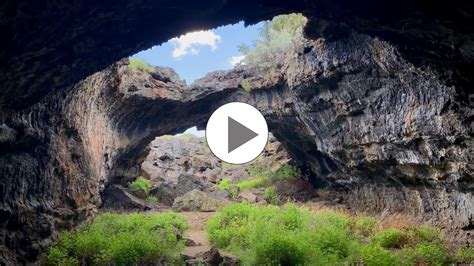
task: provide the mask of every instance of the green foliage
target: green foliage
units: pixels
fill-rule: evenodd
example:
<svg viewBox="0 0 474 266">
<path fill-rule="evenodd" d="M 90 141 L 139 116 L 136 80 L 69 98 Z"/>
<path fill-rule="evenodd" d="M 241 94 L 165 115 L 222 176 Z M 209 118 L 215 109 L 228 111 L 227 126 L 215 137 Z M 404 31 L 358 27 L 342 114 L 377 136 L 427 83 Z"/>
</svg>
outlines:
<svg viewBox="0 0 474 266">
<path fill-rule="evenodd" d="M 284 164 L 278 169 L 274 172 L 271 173 L 271 177 L 280 180 L 287 181 L 294 180 L 301 177 L 301 173 L 298 168 L 295 167 L 287 163 L 285 164 Z"/>
<path fill-rule="evenodd" d="M 364 237 L 367 237 L 372 234 L 374 228 L 377 224 L 377 220 L 373 217 L 363 214 L 359 214 L 353 218 L 352 229 L 357 235 Z"/>
<path fill-rule="evenodd" d="M 406 237 L 402 231 L 402 230 L 395 228 L 387 228 L 389 229 L 385 229 L 378 232 L 372 237 L 371 241 L 376 244 L 384 248 L 401 248 L 403 245 L 406 238 Z"/>
<path fill-rule="evenodd" d="M 134 73 L 140 70 L 145 71 L 149 73 L 151 73 L 154 71 L 153 67 L 141 60 L 137 58 L 130 57 L 129 59 L 129 63 L 128 68 L 129 72 Z"/>
<path fill-rule="evenodd" d="M 170 212 L 157 214 L 123 214 L 105 213 L 96 217 L 92 224 L 75 233 L 65 232 L 61 234 L 58 240 L 49 250 L 46 257 L 46 265 L 79 265 L 79 261 L 85 261 L 92 265 L 118 265 L 151 264 L 161 260 L 172 262 L 178 260 L 180 256 L 180 251 L 184 246 L 183 241 L 178 239 L 177 231 L 182 232 L 188 227 L 183 217 L 177 214 Z"/>
<path fill-rule="evenodd" d="M 408 248 L 404 249 L 404 253 L 407 261 L 409 264 L 424 265 L 447 265 L 450 259 L 449 255 L 443 245 L 436 243 L 419 243 L 413 248 Z"/>
<path fill-rule="evenodd" d="M 470 263 L 474 263 L 474 247 L 461 247 L 456 250 L 455 256 L 455 260 L 456 262 L 460 262 L 468 264 Z"/>
<path fill-rule="evenodd" d="M 237 183 L 236 186 L 240 188 L 242 190 L 254 188 L 264 187 L 268 185 L 269 181 L 270 180 L 266 177 L 258 177 L 254 178 Z"/>
<path fill-rule="evenodd" d="M 247 80 L 243 80 L 240 85 L 241 85 L 241 87 L 245 90 L 243 91 L 250 92 L 252 89 L 252 87 L 249 81 Z"/>
<path fill-rule="evenodd" d="M 292 47 L 297 42 L 303 38 L 303 28 L 307 21 L 307 20 L 302 14 L 291 14 L 287 15 L 275 16 L 271 21 L 266 21 L 260 33 L 260 35 L 255 41 L 253 47 L 242 45 L 238 48 L 245 56 L 244 62 L 247 64 L 259 66 L 267 68 L 271 68 L 276 60 L 276 58 L 286 50 Z"/>
<path fill-rule="evenodd" d="M 280 196 L 276 193 L 275 188 L 275 187 L 271 186 L 273 187 L 268 187 L 265 189 L 263 197 L 269 204 L 278 205 L 280 204 Z"/>
<path fill-rule="evenodd" d="M 272 205 L 266 206 L 253 205 L 246 203 L 239 203 L 222 209 L 208 222 L 208 233 L 211 243 L 219 247 L 233 251 L 244 260 L 244 264 L 255 265 L 299 265 L 311 263 L 332 264 L 349 260 L 349 254 L 360 243 L 349 234 L 348 218 L 334 212 L 326 212 L 315 215 L 304 209 L 288 204 L 281 208 Z"/>
<path fill-rule="evenodd" d="M 371 266 L 385 266 L 398 265 L 402 265 L 402 260 L 398 254 L 392 253 L 385 249 L 377 245 L 368 245 L 362 247 L 360 252 L 361 254 L 361 259 L 364 265 Z"/>
<path fill-rule="evenodd" d="M 222 208 L 214 217 L 209 220 L 207 230 L 210 242 L 220 248 L 225 249 L 239 256 L 243 261 L 243 265 L 361 265 L 430 265 L 444 265 L 449 264 L 451 260 L 443 243 L 439 242 L 439 232 L 435 229 L 425 226 L 419 228 L 403 229 L 388 228 L 374 233 L 374 228 L 377 222 L 374 218 L 364 215 L 352 217 L 333 211 L 322 211 L 315 213 L 288 203 L 282 207 L 272 205 L 264 206 L 246 203 L 240 203 Z M 457 260 L 467 262 L 472 259 L 472 248 L 466 248 L 458 251 Z M 418 236 L 415 244 L 406 241 L 409 234 Z M 360 234 L 364 234 L 371 240 L 367 243 L 360 240 Z"/>
<path fill-rule="evenodd" d="M 221 180 L 222 181 L 218 184 L 218 188 L 221 190 L 225 190 L 229 191 L 230 194 L 233 199 L 237 199 L 239 191 L 239 188 L 234 184 L 232 182 L 230 178 L 225 178 Z"/>
<path fill-rule="evenodd" d="M 151 182 L 147 179 L 146 179 L 142 176 L 141 176 L 131 183 L 131 188 L 134 190 L 138 191 L 142 191 L 148 194 L 149 190 L 151 187 Z"/>
<path fill-rule="evenodd" d="M 440 230 L 426 225 L 422 225 L 422 226 L 410 228 L 407 233 L 407 236 L 409 244 L 414 245 L 418 243 L 442 243 L 442 239 Z"/>
<path fill-rule="evenodd" d="M 232 178 L 224 178 L 224 180 L 223 178 L 219 184 L 218 183 L 218 188 L 221 190 L 230 190 L 230 188 L 235 184 L 232 184 L 231 179 Z"/>
<path fill-rule="evenodd" d="M 152 203 L 156 203 L 158 202 L 158 198 L 156 196 L 150 195 L 147 197 L 147 201 L 151 202 Z"/>
</svg>

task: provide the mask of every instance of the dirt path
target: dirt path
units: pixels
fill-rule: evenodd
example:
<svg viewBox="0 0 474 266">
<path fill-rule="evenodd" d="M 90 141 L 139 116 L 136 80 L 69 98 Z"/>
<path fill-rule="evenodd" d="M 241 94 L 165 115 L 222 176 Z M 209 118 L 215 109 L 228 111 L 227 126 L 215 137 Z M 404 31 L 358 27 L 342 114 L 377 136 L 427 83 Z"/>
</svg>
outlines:
<svg viewBox="0 0 474 266">
<path fill-rule="evenodd" d="M 189 256 L 194 256 L 202 252 L 206 251 L 210 249 L 210 244 L 207 238 L 206 230 L 206 226 L 207 222 L 215 213 L 211 212 L 181 212 L 180 214 L 184 216 L 188 223 L 189 227 L 184 237 L 194 241 L 198 246 L 194 246 L 186 247 L 182 253 Z"/>
</svg>

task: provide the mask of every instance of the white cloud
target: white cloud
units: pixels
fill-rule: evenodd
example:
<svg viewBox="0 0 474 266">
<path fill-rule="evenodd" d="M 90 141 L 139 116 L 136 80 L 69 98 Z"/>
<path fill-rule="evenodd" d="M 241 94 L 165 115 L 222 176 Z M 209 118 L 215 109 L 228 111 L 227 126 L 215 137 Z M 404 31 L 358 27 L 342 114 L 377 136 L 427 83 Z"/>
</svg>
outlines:
<svg viewBox="0 0 474 266">
<path fill-rule="evenodd" d="M 169 41 L 174 45 L 174 50 L 172 51 L 172 55 L 175 59 L 189 54 L 196 55 L 200 53 L 199 46 L 210 46 L 211 50 L 217 49 L 217 44 L 221 41 L 221 37 L 213 32 L 208 30 L 209 31 L 200 31 L 188 33 L 179 37 L 180 38 L 174 38 Z"/>
<path fill-rule="evenodd" d="M 229 62 L 231 65 L 233 67 L 238 64 L 243 62 L 242 61 L 244 60 L 245 56 L 246 55 L 241 55 L 237 56 L 233 56 L 229 58 Z"/>
</svg>

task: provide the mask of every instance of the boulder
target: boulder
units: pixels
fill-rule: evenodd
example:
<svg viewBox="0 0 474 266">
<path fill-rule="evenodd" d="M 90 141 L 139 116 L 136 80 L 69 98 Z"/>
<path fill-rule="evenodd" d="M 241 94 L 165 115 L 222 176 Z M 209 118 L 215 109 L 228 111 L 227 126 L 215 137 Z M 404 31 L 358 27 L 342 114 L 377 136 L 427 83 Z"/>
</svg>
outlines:
<svg viewBox="0 0 474 266">
<path fill-rule="evenodd" d="M 128 191 L 127 189 L 120 185 L 111 185 L 105 190 L 104 195 L 104 200 L 102 204 L 102 208 L 116 209 L 139 210 L 149 210 L 153 208 L 151 204 L 137 197 Z"/>
<path fill-rule="evenodd" d="M 229 201 L 223 198 L 220 198 L 198 190 L 193 190 L 184 195 L 175 199 L 172 207 L 176 211 L 195 211 L 212 212 L 217 210 L 222 207 L 223 207 L 229 203 Z"/>
<path fill-rule="evenodd" d="M 248 201 L 250 203 L 256 203 L 258 200 L 256 195 L 250 191 L 248 190 L 244 190 L 239 193 L 238 198 L 239 201 Z"/>
</svg>

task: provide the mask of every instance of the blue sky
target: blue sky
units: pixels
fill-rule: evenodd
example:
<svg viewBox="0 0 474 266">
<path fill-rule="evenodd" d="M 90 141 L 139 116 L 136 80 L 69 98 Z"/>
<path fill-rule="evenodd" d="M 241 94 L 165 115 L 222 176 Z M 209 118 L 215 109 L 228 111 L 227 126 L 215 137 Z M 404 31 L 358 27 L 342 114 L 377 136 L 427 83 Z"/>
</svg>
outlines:
<svg viewBox="0 0 474 266">
<path fill-rule="evenodd" d="M 242 54 L 238 51 L 238 46 L 243 43 L 251 45 L 258 35 L 262 26 L 262 22 L 252 26 L 244 27 L 244 23 L 241 22 L 237 24 L 224 26 L 212 30 L 190 33 L 174 38 L 163 44 L 138 53 L 132 56 L 141 59 L 151 65 L 158 66 L 166 66 L 174 68 L 181 78 L 186 80 L 188 84 L 197 79 L 212 71 L 229 69 L 233 66 L 231 62 L 235 63 L 242 58 Z"/>
</svg>

